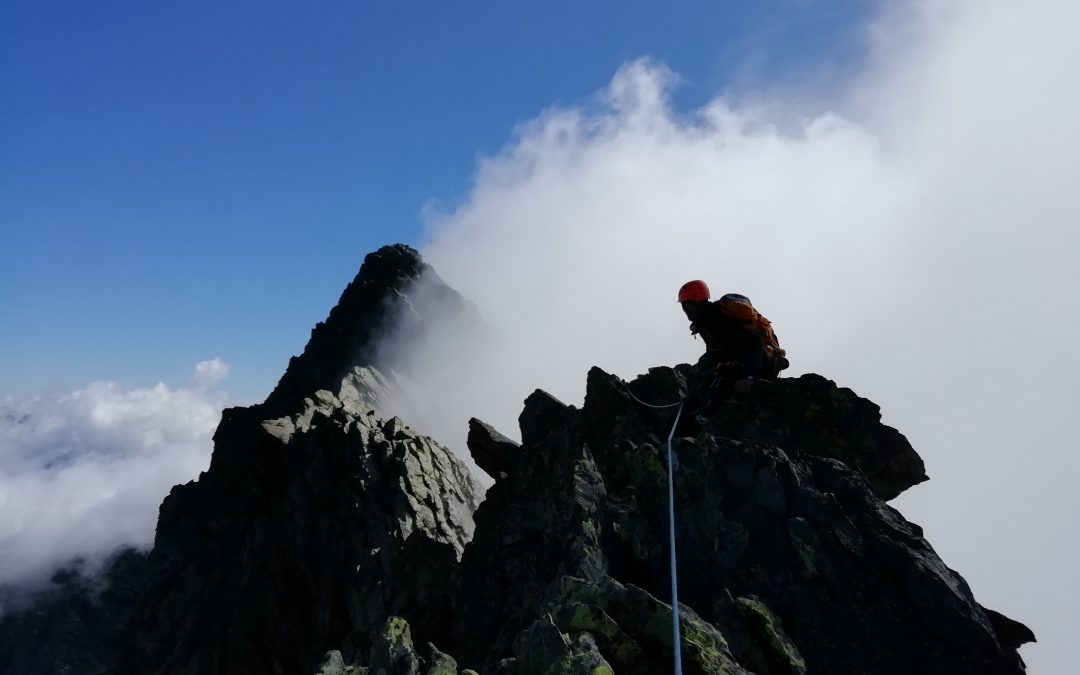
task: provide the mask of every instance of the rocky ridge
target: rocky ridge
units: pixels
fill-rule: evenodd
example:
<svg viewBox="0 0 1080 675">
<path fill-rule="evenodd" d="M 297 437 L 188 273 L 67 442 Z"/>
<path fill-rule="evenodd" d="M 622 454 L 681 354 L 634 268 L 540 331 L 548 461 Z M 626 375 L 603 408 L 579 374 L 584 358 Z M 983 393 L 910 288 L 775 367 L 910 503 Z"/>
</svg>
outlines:
<svg viewBox="0 0 1080 675">
<path fill-rule="evenodd" d="M 527 398 L 520 419 L 520 445 L 479 420 L 469 421 L 469 452 L 495 482 L 484 497 L 462 461 L 436 441 L 381 413 L 397 385 L 379 346 L 388 334 L 400 346 L 448 321 L 474 321 L 475 311 L 409 248 L 395 245 L 373 253 L 264 404 L 224 411 L 210 468 L 198 480 L 175 488 L 162 504 L 153 551 L 120 555 L 108 573 L 110 591 L 93 594 L 69 575 L 33 611 L 0 619 L 0 671 L 16 673 L 211 673 L 432 674 L 669 673 L 673 652 L 668 574 L 666 441 L 675 412 L 640 405 L 680 400 L 693 380 L 692 367 L 656 368 L 628 383 L 596 368 L 588 373 L 584 406 L 567 406 L 539 390 Z M 688 412 L 677 432 L 676 500 L 683 660 L 685 673 L 1022 673 L 1016 647 L 1035 638 L 1023 625 L 977 604 L 963 579 L 943 563 L 913 524 L 885 502 L 926 478 L 923 462 L 900 432 L 881 423 L 878 406 L 818 375 L 758 384 L 745 394 L 721 399 L 704 418 Z"/>
<path fill-rule="evenodd" d="M 682 429 L 675 442 L 679 465 L 675 473 L 678 556 L 686 673 L 1023 673 L 1015 646 L 1031 637 L 1021 625 L 982 609 L 961 577 L 940 561 L 917 527 L 883 501 L 926 478 L 921 460 L 900 433 L 881 424 L 878 407 L 818 375 L 757 384 L 749 393 L 724 399 L 700 428 Z M 646 673 L 671 670 L 665 443 L 675 412 L 648 409 L 629 395 L 653 402 L 677 401 L 685 392 L 692 368 L 658 368 L 630 383 L 596 369 L 590 372 L 583 408 L 567 407 L 539 390 L 527 399 L 520 421 L 523 441 L 511 471 L 491 488 L 476 515 L 477 533 L 461 561 L 456 594 L 457 648 L 466 661 L 496 672 L 541 673 L 532 636 L 552 622 L 576 659 L 575 645 L 587 635 L 613 672 Z M 553 638 L 545 642 L 548 663 L 557 663 L 567 655 Z M 593 672 L 568 667 L 550 672 Z"/>
</svg>

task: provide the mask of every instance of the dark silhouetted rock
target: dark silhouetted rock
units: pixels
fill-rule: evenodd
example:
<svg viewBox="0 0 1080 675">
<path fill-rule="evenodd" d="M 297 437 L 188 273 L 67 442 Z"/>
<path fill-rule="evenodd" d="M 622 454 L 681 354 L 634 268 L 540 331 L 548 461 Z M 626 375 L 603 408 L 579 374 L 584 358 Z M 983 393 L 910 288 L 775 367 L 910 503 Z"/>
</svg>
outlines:
<svg viewBox="0 0 1080 675">
<path fill-rule="evenodd" d="M 469 422 L 469 431 L 467 439 L 467 445 L 473 459 L 480 468 L 493 478 L 497 479 L 505 477 L 510 473 L 520 451 L 520 445 L 499 432 L 489 425 L 473 417 Z"/>
<path fill-rule="evenodd" d="M 473 310 L 407 247 L 394 246 L 374 252 L 264 404 L 224 411 L 210 468 L 198 481 L 175 487 L 161 506 L 154 549 L 148 556 L 124 554 L 108 569 L 105 592 L 94 593 L 83 575 L 62 575 L 37 608 L 0 621 L 0 669 L 7 673 L 153 673 L 160 675 L 315 673 L 322 675 L 646 675 L 668 671 L 678 648 L 686 675 L 1017 675 L 1025 671 L 1016 647 L 1035 638 L 1027 626 L 978 605 L 964 580 L 938 557 L 921 532 L 885 502 L 927 478 L 922 460 L 898 431 L 882 424 L 878 406 L 816 374 L 757 383 L 744 393 L 705 398 L 689 384 L 703 380 L 688 366 L 656 368 L 629 383 L 595 368 L 589 372 L 583 407 L 567 406 L 541 390 L 529 395 L 520 416 L 520 446 L 475 418 L 469 422 L 468 448 L 479 466 L 497 479 L 478 508 L 480 490 L 462 462 L 443 446 L 380 412 L 395 395 L 394 365 L 407 361 L 408 346 L 434 326 L 473 318 Z M 678 409 L 643 406 L 677 404 L 691 394 L 674 432 L 680 644 L 671 635 L 666 442 Z M 386 360 L 385 336 L 401 348 Z"/>
<path fill-rule="evenodd" d="M 982 607 L 997 635 L 1000 643 L 1008 648 L 1015 649 L 1024 644 L 1036 642 L 1036 638 L 1033 632 L 1028 627 L 1021 623 L 1001 614 L 994 610 Z"/>
<path fill-rule="evenodd" d="M 35 591 L 34 598 L 19 597 L 15 611 L 4 603 L 5 614 L 0 619 L 0 672 L 13 674 L 62 673 L 95 675 L 109 672 L 118 652 L 126 641 L 125 630 L 144 586 L 146 567 L 146 555 L 133 549 L 122 549 L 113 554 L 105 564 L 103 577 L 98 578 L 83 572 L 81 560 L 53 574 L 48 587 Z"/>
<path fill-rule="evenodd" d="M 405 342 L 425 332 L 431 323 L 476 311 L 458 293 L 444 284 L 414 249 L 400 244 L 384 247 L 368 255 L 356 277 L 346 288 L 326 320 L 316 325 L 302 354 L 292 358 L 278 384 L 264 402 L 264 412 L 268 417 L 285 415 L 294 411 L 301 400 L 322 389 L 333 390 L 353 365 L 379 365 L 384 338 L 391 335 L 399 342 Z"/>
<path fill-rule="evenodd" d="M 469 313 L 472 307 L 442 283 L 411 248 L 393 245 L 371 254 L 326 321 L 317 325 L 302 356 L 293 359 L 277 388 L 262 405 L 225 410 L 214 438 L 215 447 L 210 467 L 197 481 L 175 487 L 161 505 L 156 538 L 137 590 L 112 603 L 92 603 L 67 589 L 52 606 L 78 609 L 36 624 L 28 613 L 6 619 L 1 655 L 18 672 L 292 673 L 314 671 L 320 655 L 339 644 L 366 653 L 389 614 L 400 614 L 436 636 L 448 634 L 450 576 L 473 528 L 471 515 L 482 495 L 464 464 L 445 448 L 415 432 L 401 419 L 384 417 L 379 411 L 395 386 L 377 367 L 385 336 L 408 343 L 436 324 Z M 49 664 L 73 663 L 66 671 Z"/>
<path fill-rule="evenodd" d="M 685 613 L 683 649 L 685 672 L 830 673 L 1023 673 L 1014 643 L 1030 636 L 982 610 L 961 577 L 943 564 L 915 526 L 882 501 L 925 478 L 921 461 L 899 433 L 881 424 L 877 407 L 817 375 L 757 385 L 748 394 L 714 401 L 706 418 L 677 436 L 678 469 L 675 475 L 680 594 Z M 658 368 L 628 384 L 597 369 L 590 372 L 584 409 L 565 406 L 541 391 L 530 396 L 521 417 L 523 444 L 512 474 L 494 484 L 476 515 L 477 532 L 464 554 L 458 574 L 455 633 L 459 659 L 494 671 L 537 672 L 535 654 L 523 660 L 521 637 L 546 628 L 549 615 L 570 644 L 586 632 L 615 672 L 661 672 L 669 667 L 671 639 L 658 614 L 670 616 L 665 443 L 676 409 L 657 410 L 641 405 L 627 393 L 660 405 L 684 397 L 689 368 Z M 574 579 L 574 594 L 565 593 L 566 579 Z"/>
</svg>

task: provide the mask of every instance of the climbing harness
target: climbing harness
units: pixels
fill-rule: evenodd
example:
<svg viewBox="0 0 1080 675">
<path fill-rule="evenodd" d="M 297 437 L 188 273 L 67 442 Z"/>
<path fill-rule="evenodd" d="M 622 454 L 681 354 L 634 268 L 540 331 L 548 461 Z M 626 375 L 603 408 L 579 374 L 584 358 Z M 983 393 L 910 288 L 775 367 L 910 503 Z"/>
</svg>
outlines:
<svg viewBox="0 0 1080 675">
<path fill-rule="evenodd" d="M 673 449 L 673 437 L 680 420 L 684 405 L 687 397 L 681 398 L 678 402 L 667 405 L 655 405 L 644 402 L 633 394 L 627 385 L 626 392 L 640 404 L 653 409 L 665 409 L 678 406 L 675 419 L 667 438 L 668 511 L 669 529 L 669 540 L 672 611 L 672 622 L 674 665 L 674 675 L 682 675 L 681 648 L 681 634 L 679 618 L 679 611 L 675 530 L 674 484 L 673 476 L 675 467 L 677 463 Z"/>
</svg>

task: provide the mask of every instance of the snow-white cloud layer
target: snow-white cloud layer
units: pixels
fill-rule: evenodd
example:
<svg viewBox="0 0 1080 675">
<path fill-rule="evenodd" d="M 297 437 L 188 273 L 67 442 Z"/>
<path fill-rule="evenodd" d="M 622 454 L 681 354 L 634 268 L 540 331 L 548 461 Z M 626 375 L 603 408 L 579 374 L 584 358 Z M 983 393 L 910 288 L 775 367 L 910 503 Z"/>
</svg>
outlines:
<svg viewBox="0 0 1080 675">
<path fill-rule="evenodd" d="M 677 76 L 648 60 L 627 64 L 593 102 L 548 110 L 521 128 L 502 153 L 481 162 L 472 190 L 455 210 L 432 216 L 427 258 L 446 281 L 476 303 L 499 339 L 478 343 L 439 336 L 416 354 L 415 376 L 442 395 L 415 422 L 461 448 L 468 416 L 477 415 L 514 434 L 522 399 L 538 386 L 574 404 L 582 398 L 587 367 L 595 364 L 628 378 L 654 365 L 691 361 L 700 353 L 675 302 L 675 291 L 686 279 L 705 278 L 718 292 L 744 292 L 772 321 L 793 362 L 793 373 L 817 371 L 882 404 L 886 421 L 905 432 L 926 459 L 932 481 L 897 500 L 905 514 L 922 524 L 939 553 L 971 582 L 981 601 L 1032 625 L 1043 644 L 1023 650 L 1036 672 L 1061 672 L 1076 624 L 1078 545 L 1077 439 L 1070 423 L 1077 403 L 1080 266 L 1080 92 L 1074 69 L 1080 61 L 1080 4 L 1050 0 L 892 3 L 868 32 L 869 65 L 829 104 L 784 95 L 723 93 L 699 111 L 673 112 L 668 96 Z"/>
<path fill-rule="evenodd" d="M 199 388 L 205 388 L 210 387 L 227 377 L 230 370 L 230 365 L 217 357 L 197 363 L 195 367 L 195 374 L 193 380 L 194 385 Z"/>
<path fill-rule="evenodd" d="M 678 76 L 647 60 L 627 64 L 595 99 L 577 107 L 550 109 L 522 127 L 501 154 L 482 161 L 473 188 L 456 210 L 432 216 L 426 256 L 442 277 L 477 304 L 489 323 L 483 340 L 471 335 L 442 336 L 417 351 L 410 377 L 426 388 L 415 424 L 462 448 L 467 418 L 476 415 L 512 434 L 523 397 L 539 386 L 570 402 L 580 402 L 587 368 L 594 364 L 629 378 L 651 366 L 694 360 L 702 347 L 691 340 L 673 295 L 690 278 L 706 278 L 717 292 L 742 291 L 772 320 L 793 362 L 792 374 L 817 371 L 881 404 L 886 420 L 906 433 L 925 458 L 932 480 L 896 500 L 950 564 L 968 578 L 981 602 L 1029 623 L 1041 641 L 1022 650 L 1034 673 L 1061 673 L 1074 663 L 1078 554 L 1077 439 L 1071 424 L 1077 404 L 1080 266 L 1080 91 L 1075 73 L 1080 57 L 1080 3 L 1057 0 L 928 0 L 890 3 L 868 32 L 870 62 L 833 100 L 760 92 L 723 92 L 696 112 L 672 111 L 669 94 Z M 210 438 L 224 401 L 209 388 L 228 372 L 217 359 L 199 364 L 191 389 L 127 389 L 105 382 L 62 396 L 0 401 L 0 582 L 34 579 L 67 557 L 151 542 L 158 503 L 172 485 L 195 477 L 209 462 Z"/>
<path fill-rule="evenodd" d="M 67 394 L 18 399 L 10 396 L 0 399 L 0 584 L 37 583 L 74 556 L 99 559 L 121 545 L 147 546 L 152 543 L 159 504 L 173 485 L 191 480 L 209 465 L 212 435 L 224 404 L 224 394 L 205 388 L 229 370 L 226 363 L 216 359 L 197 365 L 194 389 L 173 389 L 161 383 L 151 388 L 125 388 L 113 382 L 99 382 Z"/>
</svg>

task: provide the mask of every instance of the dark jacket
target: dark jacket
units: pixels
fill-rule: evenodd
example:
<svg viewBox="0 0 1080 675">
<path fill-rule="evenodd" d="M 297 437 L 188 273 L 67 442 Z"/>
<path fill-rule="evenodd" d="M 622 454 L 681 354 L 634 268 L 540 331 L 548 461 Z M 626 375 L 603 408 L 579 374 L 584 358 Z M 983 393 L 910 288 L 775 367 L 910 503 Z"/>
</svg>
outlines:
<svg viewBox="0 0 1080 675">
<path fill-rule="evenodd" d="M 697 364 L 698 371 L 715 371 L 722 377 L 735 379 L 751 376 L 756 377 L 765 375 L 766 360 L 763 342 L 753 328 L 744 322 L 725 316 L 718 308 L 716 302 L 704 302 L 693 305 L 691 319 L 691 333 L 701 336 L 707 349 Z"/>
</svg>

